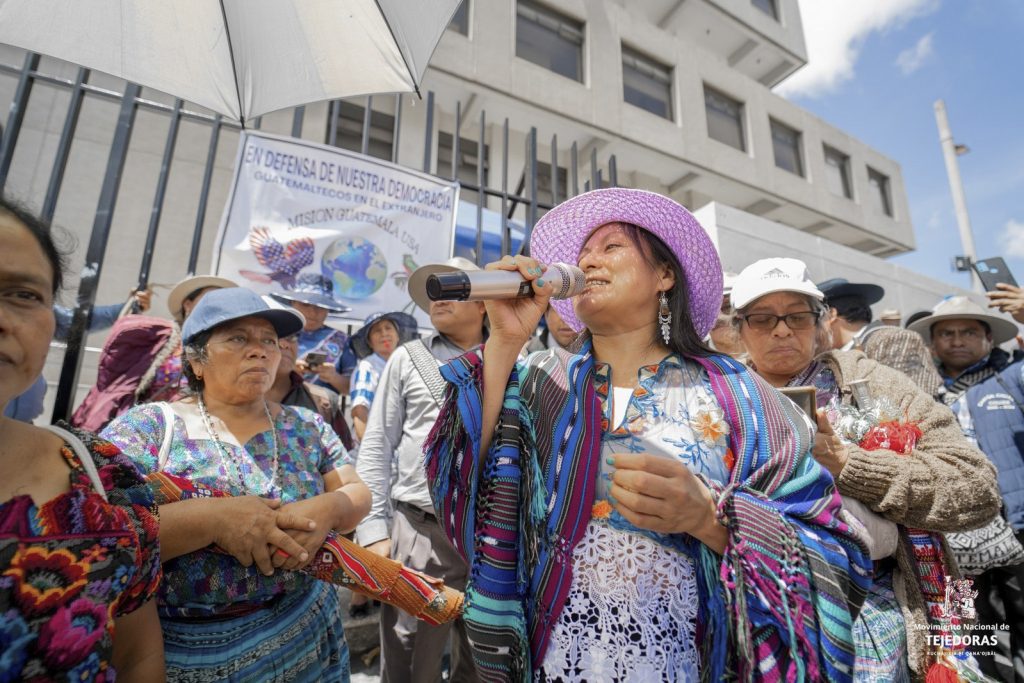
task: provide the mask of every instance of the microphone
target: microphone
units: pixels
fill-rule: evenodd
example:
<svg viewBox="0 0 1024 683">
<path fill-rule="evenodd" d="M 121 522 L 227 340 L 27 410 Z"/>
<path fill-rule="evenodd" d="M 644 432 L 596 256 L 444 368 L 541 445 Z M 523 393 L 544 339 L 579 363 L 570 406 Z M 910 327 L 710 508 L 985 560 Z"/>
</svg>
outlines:
<svg viewBox="0 0 1024 683">
<path fill-rule="evenodd" d="M 525 280 L 519 272 L 492 270 L 458 271 L 430 275 L 425 282 L 427 296 L 432 301 L 474 301 L 531 297 L 535 295 L 531 281 Z M 546 283 L 551 282 L 554 287 L 553 299 L 566 299 L 580 294 L 585 289 L 585 275 L 578 267 L 562 263 L 549 264 L 541 277 Z"/>
</svg>

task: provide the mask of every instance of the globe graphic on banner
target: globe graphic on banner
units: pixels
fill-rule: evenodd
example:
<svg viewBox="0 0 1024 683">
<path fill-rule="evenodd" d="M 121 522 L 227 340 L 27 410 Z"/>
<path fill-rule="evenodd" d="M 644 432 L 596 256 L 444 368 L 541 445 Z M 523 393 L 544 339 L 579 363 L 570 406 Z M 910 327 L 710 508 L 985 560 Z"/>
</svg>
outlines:
<svg viewBox="0 0 1024 683">
<path fill-rule="evenodd" d="M 387 275 L 387 263 L 382 250 L 375 244 L 361 237 L 354 236 L 337 239 L 326 249 L 322 257 L 321 267 L 323 275 L 331 281 L 336 295 L 344 298 L 359 299 L 367 298 L 376 292 L 384 283 Z"/>
</svg>

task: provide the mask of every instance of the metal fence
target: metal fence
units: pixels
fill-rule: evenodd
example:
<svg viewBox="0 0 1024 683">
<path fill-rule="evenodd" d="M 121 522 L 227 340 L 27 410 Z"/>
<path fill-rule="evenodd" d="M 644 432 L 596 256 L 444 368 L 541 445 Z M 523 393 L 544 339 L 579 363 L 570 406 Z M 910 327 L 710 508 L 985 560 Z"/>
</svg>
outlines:
<svg viewBox="0 0 1024 683">
<path fill-rule="evenodd" d="M 449 117 L 454 108 L 454 132 L 439 131 L 435 123 L 442 110 L 431 91 L 426 94 L 422 125 L 422 157 L 414 160 L 399 157 L 403 131 L 413 130 L 403 120 L 403 95 L 391 95 L 331 101 L 322 141 L 461 182 L 463 198 L 472 198 L 476 206 L 476 244 L 471 253 L 479 263 L 484 255 L 483 211 L 497 211 L 501 217 L 501 254 L 512 251 L 512 221 L 526 233 L 520 243 L 527 244 L 530 231 L 540 215 L 565 198 L 590 189 L 617 184 L 616 157 L 610 156 L 602 166 L 594 149 L 582 160 L 576 143 L 560 147 L 556 135 L 542 140 L 536 126 L 516 122 L 513 130 L 526 133 L 521 165 L 510 168 L 510 120 L 503 116 L 496 127 L 483 109 L 475 121 L 465 122 L 461 101 L 444 110 Z M 85 251 L 76 300 L 76 310 L 68 337 L 52 416 L 55 421 L 70 416 L 81 369 L 86 333 L 101 279 L 114 214 L 139 110 L 158 114 L 168 119 L 161 162 L 153 193 L 145 241 L 139 262 L 137 284 L 140 289 L 148 285 L 182 122 L 197 123 L 208 128 L 208 144 L 200 189 L 196 197 L 195 214 L 187 262 L 181 264 L 181 274 L 195 274 L 207 221 L 212 179 L 222 131 L 238 129 L 238 125 L 215 114 L 202 113 L 179 99 L 170 104 L 143 97 L 141 86 L 126 82 L 120 90 L 90 84 L 90 71 L 81 67 L 71 79 L 41 69 L 47 60 L 29 52 L 20 65 L 0 63 L 0 76 L 16 79 L 7 119 L 3 124 L 0 145 L 0 192 L 4 191 L 34 93 L 39 85 L 66 92 L 69 96 L 40 212 L 44 219 L 51 220 L 60 201 L 82 109 L 88 98 L 97 98 L 118 104 L 117 118 Z M 292 111 L 291 136 L 301 137 L 306 120 L 306 107 L 297 107 Z M 496 174 L 489 164 L 490 146 L 500 144 L 502 163 Z M 476 128 L 477 139 L 463 138 L 463 128 Z M 250 127 L 260 129 L 262 121 L 256 118 Z"/>
</svg>

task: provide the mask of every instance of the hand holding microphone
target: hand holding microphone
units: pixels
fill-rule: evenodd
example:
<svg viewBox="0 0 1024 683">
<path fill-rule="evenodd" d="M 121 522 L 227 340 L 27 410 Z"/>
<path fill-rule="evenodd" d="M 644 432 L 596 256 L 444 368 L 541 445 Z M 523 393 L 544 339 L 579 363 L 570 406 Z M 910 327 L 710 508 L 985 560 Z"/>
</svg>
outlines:
<svg viewBox="0 0 1024 683">
<path fill-rule="evenodd" d="M 552 287 L 551 298 L 560 299 L 570 298 L 581 293 L 585 286 L 585 276 L 578 267 L 562 263 L 549 264 L 542 274 L 539 264 L 533 263 L 524 275 L 518 270 L 457 271 L 430 275 L 426 282 L 427 297 L 433 301 L 479 301 L 534 297 L 533 276 L 540 275 L 535 281 L 539 287 L 550 283 Z M 516 265 L 516 257 L 512 257 L 511 267 Z M 501 266 L 506 263 L 502 261 L 495 264 Z"/>
<path fill-rule="evenodd" d="M 526 256 L 505 256 L 501 260 L 488 264 L 483 271 L 459 271 L 451 273 L 437 273 L 425 282 L 426 296 L 433 301 L 485 301 L 491 330 L 487 348 L 500 346 L 519 351 L 534 332 L 539 321 L 547 309 L 549 298 L 555 294 L 565 297 L 575 296 L 584 290 L 584 275 L 578 268 L 564 264 L 543 266 L 534 259 Z"/>
</svg>

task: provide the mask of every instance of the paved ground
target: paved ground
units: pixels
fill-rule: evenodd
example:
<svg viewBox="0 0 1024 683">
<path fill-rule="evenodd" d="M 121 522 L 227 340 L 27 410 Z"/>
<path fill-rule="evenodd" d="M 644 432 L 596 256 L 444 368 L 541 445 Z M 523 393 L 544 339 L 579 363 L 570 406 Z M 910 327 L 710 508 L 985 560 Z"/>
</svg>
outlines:
<svg viewBox="0 0 1024 683">
<path fill-rule="evenodd" d="M 347 616 L 349 601 L 351 594 L 348 590 L 339 588 L 345 622 L 346 639 L 349 643 L 352 678 L 352 683 L 376 683 L 380 682 L 379 667 L 379 654 L 374 652 L 375 648 L 379 647 L 379 631 L 377 609 L 372 610 L 369 616 L 354 620 Z"/>
</svg>

